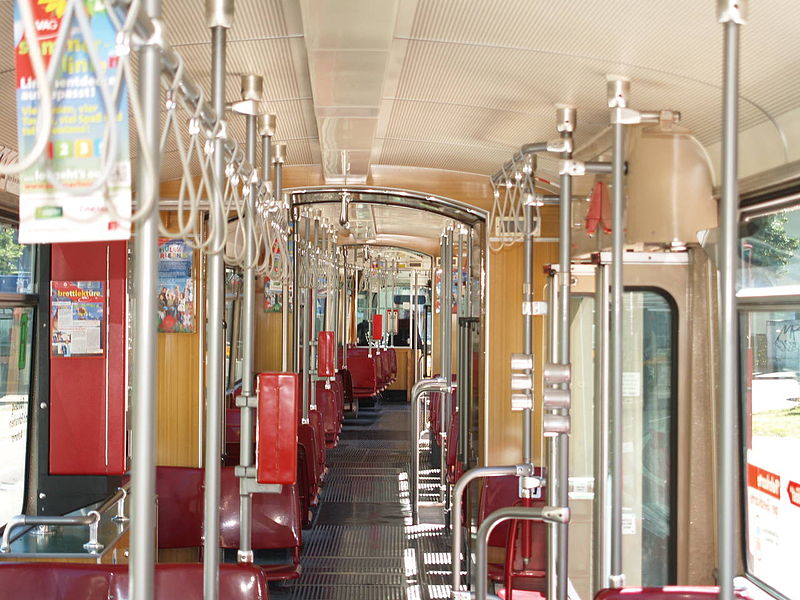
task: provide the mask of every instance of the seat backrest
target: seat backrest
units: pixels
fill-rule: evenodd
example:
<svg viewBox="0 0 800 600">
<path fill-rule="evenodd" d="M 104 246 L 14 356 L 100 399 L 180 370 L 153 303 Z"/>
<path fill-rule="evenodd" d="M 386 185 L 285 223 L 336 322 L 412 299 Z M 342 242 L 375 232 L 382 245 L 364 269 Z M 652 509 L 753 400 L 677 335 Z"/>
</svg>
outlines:
<svg viewBox="0 0 800 600">
<path fill-rule="evenodd" d="M 513 506 L 519 502 L 519 485 L 517 476 L 505 476 L 484 478 L 481 489 L 478 513 L 478 524 L 482 523 L 489 514 L 501 508 Z M 489 545 L 504 547 L 509 531 L 509 521 L 501 523 L 494 528 L 489 538 Z M 533 545 L 538 546 L 539 542 L 537 538 L 546 539 L 546 527 L 544 523 L 538 521 L 533 523 Z M 536 492 L 537 498 L 533 498 L 533 506 L 543 506 L 545 502 L 545 493 L 544 487 L 539 487 Z M 541 469 L 537 468 L 535 472 L 536 476 L 541 476 Z"/>
<path fill-rule="evenodd" d="M 335 391 L 331 385 L 331 389 L 325 389 L 325 383 L 321 381 L 316 382 L 316 399 L 317 407 L 321 414 L 325 432 L 328 433 L 337 431 L 339 413 Z"/>
<path fill-rule="evenodd" d="M 370 358 L 365 355 L 355 355 L 349 358 L 348 363 L 352 378 L 352 382 L 354 390 L 370 389 L 371 390 L 376 387 L 376 378 L 377 374 L 374 357 Z"/>
<path fill-rule="evenodd" d="M 317 485 L 320 473 L 317 467 L 319 451 L 317 437 L 313 427 L 309 424 L 300 424 L 298 431 L 298 437 L 299 443 L 303 448 L 305 452 L 304 459 L 312 477 L 311 485 Z"/>
<path fill-rule="evenodd" d="M 324 427 L 322 421 L 322 416 L 319 410 L 308 410 L 309 419 L 309 423 L 313 429 L 317 440 L 317 449 L 318 453 L 317 458 L 318 470 L 321 474 L 325 465 L 325 455 L 326 449 Z"/>
<path fill-rule="evenodd" d="M 158 548 L 174 548 L 202 546 L 202 530 L 204 514 L 204 470 L 200 468 L 163 466 L 158 466 L 156 470 L 156 492 L 158 499 Z"/>
<path fill-rule="evenodd" d="M 662 587 L 649 587 L 641 588 L 633 587 L 604 589 L 597 592 L 594 600 L 716 600 L 720 589 L 716 586 L 666 586 Z M 739 590 L 735 590 L 735 596 L 740 600 L 748 600 L 748 596 Z"/>
<path fill-rule="evenodd" d="M 129 600 L 129 578 L 128 565 L 44 563 L 14 563 L 0 564 L 0 600 L 39 599 L 58 600 Z M 155 565 L 154 582 L 155 600 L 172 600 L 176 598 L 198 599 L 203 597 L 203 563 L 189 563 L 185 564 L 159 564 Z M 268 584 L 261 569 L 251 565 L 221 564 L 219 572 L 219 600 L 268 600 Z"/>
<path fill-rule="evenodd" d="M 0 568 L 0 600 L 38 599 L 57 600 L 108 600 L 110 596 L 112 573 L 106 568 L 96 565 L 61 563 L 1 563 Z"/>
<path fill-rule="evenodd" d="M 450 427 L 447 437 L 447 446 L 446 463 L 448 467 L 456 467 L 460 430 L 460 421 L 458 412 L 454 412 L 451 417 Z"/>
<path fill-rule="evenodd" d="M 252 497 L 252 549 L 290 548 L 299 547 L 301 540 L 301 521 L 299 497 L 295 484 L 285 484 L 279 494 L 255 493 Z M 223 467 L 221 473 L 220 526 L 220 545 L 224 548 L 239 548 L 240 524 L 239 480 L 234 473 L 234 467 Z"/>
<path fill-rule="evenodd" d="M 342 369 L 338 372 L 342 380 L 343 395 L 343 399 L 345 403 L 349 405 L 353 399 L 353 386 L 352 375 L 349 369 Z"/>
</svg>

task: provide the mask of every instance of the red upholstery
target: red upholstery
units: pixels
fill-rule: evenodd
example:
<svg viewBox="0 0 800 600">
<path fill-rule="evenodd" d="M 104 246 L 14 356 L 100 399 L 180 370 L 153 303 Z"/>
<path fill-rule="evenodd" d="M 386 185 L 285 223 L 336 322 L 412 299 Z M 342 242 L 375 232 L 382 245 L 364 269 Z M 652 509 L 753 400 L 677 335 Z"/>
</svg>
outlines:
<svg viewBox="0 0 800 600">
<path fill-rule="evenodd" d="M 456 411 L 451 416 L 451 422 L 447 437 L 446 458 L 448 480 L 452 485 L 458 480 L 463 472 L 463 467 L 458 459 L 458 449 L 460 433 L 460 414 Z"/>
<path fill-rule="evenodd" d="M 343 410 L 353 411 L 357 412 L 358 408 L 358 403 L 354 401 L 352 376 L 349 369 L 342 369 L 338 372 L 342 379 L 343 399 Z"/>
<path fill-rule="evenodd" d="M 514 476 L 484 478 L 481 490 L 478 512 L 478 524 L 482 523 L 487 516 L 499 508 L 508 507 L 520 503 L 518 488 L 518 478 Z M 546 567 L 546 525 L 541 522 L 530 522 L 530 542 L 525 552 L 531 559 L 526 570 L 522 575 L 534 580 L 532 585 L 524 585 L 539 590 L 544 584 L 543 578 Z M 494 528 L 488 540 L 490 546 L 504 547 L 513 560 L 512 569 L 518 572 L 522 571 L 522 541 L 512 538 L 513 547 L 509 549 L 508 544 L 511 522 L 507 521 L 501 523 Z M 500 581 L 506 578 L 503 565 L 494 564 L 489 567 L 490 576 L 493 580 Z M 542 497 L 533 499 L 532 506 L 545 505 L 544 488 L 540 488 L 538 494 Z M 536 475 L 541 475 L 541 469 L 536 469 Z"/>
<path fill-rule="evenodd" d="M 398 371 L 397 357 L 396 352 L 394 348 L 389 348 L 388 351 L 390 363 L 390 372 L 392 381 L 396 380 L 397 375 Z"/>
<path fill-rule="evenodd" d="M 202 529 L 204 514 L 204 470 L 199 468 L 159 466 L 156 471 L 156 492 L 158 499 L 158 548 L 198 547 L 202 545 Z"/>
<path fill-rule="evenodd" d="M 289 549 L 292 561 L 288 564 L 260 565 L 269 581 L 297 578 L 300 574 L 299 551 L 302 544 L 302 522 L 300 501 L 296 485 L 282 485 L 282 491 L 276 494 L 256 493 L 252 495 L 252 547 L 254 551 L 278 549 Z M 239 481 L 234 472 L 234 468 L 222 468 L 221 479 L 220 522 L 220 547 L 225 548 L 239 549 L 239 514 L 240 508 Z"/>
<path fill-rule="evenodd" d="M 530 590 L 520 590 L 514 589 L 512 594 L 509 596 L 513 596 L 512 600 L 545 600 L 545 596 L 541 592 Z M 497 592 L 497 596 L 502 600 L 506 600 L 507 596 L 505 587 L 501 587 Z"/>
<path fill-rule="evenodd" d="M 295 484 L 297 475 L 297 405 L 301 403 L 301 380 L 299 375 L 294 373 L 263 373 L 258 375 L 258 422 L 256 450 L 257 479 L 259 483 Z"/>
<path fill-rule="evenodd" d="M 320 331 L 318 335 L 317 354 L 317 369 L 319 377 L 333 377 L 336 372 L 335 368 L 334 351 L 335 347 L 334 342 L 334 332 L 330 331 Z"/>
<path fill-rule="evenodd" d="M 225 465 L 235 465 L 239 463 L 240 453 L 240 431 L 241 411 L 237 408 L 230 408 L 225 410 Z"/>
<path fill-rule="evenodd" d="M 316 405 L 322 416 L 322 422 L 324 429 L 326 445 L 328 448 L 335 447 L 338 436 L 340 424 L 339 414 L 339 407 L 334 386 L 329 389 L 325 389 L 325 383 L 321 381 L 316 382 Z"/>
<path fill-rule="evenodd" d="M 311 492 L 310 501 L 314 505 L 317 496 L 322 472 L 320 468 L 319 459 L 319 451 L 316 432 L 310 424 L 300 424 L 298 431 L 298 435 L 299 445 L 302 447 L 304 454 L 302 458 L 298 457 L 298 462 L 304 463 L 304 467 L 309 476 L 309 491 Z"/>
<path fill-rule="evenodd" d="M 59 563 L 2 563 L 0 567 L 0 600 L 38 599 L 63 600 L 129 600 L 128 565 L 106 565 Z M 155 600 L 172 600 L 176 598 L 199 600 L 203 598 L 203 565 L 199 563 L 185 564 L 159 564 L 155 566 L 154 595 Z M 261 569 L 251 565 L 220 565 L 219 578 L 219 600 L 265 600 L 269 597 L 267 581 Z"/>
<path fill-rule="evenodd" d="M 372 321 L 372 339 L 377 341 L 382 339 L 383 331 L 383 314 L 374 314 Z"/>
<path fill-rule="evenodd" d="M 645 588 L 635 587 L 615 588 L 600 590 L 595 596 L 595 600 L 716 600 L 720 589 L 715 586 L 666 586 L 664 587 L 649 587 Z M 747 600 L 750 598 L 741 590 L 735 590 L 735 596 L 741 600 Z"/>
<path fill-rule="evenodd" d="M 353 388 L 353 394 L 356 399 L 373 397 L 379 393 L 376 361 L 374 357 L 369 358 L 366 354 L 354 353 L 348 356 L 348 366 L 351 372 Z"/>
<path fill-rule="evenodd" d="M 320 475 L 320 480 L 323 480 L 326 467 L 326 450 L 325 435 L 322 420 L 322 416 L 319 410 L 308 410 L 309 421 L 314 431 L 316 437 L 318 454 L 317 457 L 318 472 Z"/>
</svg>

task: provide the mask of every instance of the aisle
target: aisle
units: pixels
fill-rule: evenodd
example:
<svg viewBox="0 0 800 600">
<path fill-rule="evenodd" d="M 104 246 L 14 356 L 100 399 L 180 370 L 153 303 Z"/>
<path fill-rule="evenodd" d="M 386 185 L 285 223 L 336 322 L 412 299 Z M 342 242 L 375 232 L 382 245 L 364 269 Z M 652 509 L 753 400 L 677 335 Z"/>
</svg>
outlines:
<svg viewBox="0 0 800 600">
<path fill-rule="evenodd" d="M 371 410 L 362 410 L 357 420 L 346 421 L 338 447 L 328 452 L 329 471 L 321 496 L 321 503 L 313 528 L 303 531 L 302 574 L 299 580 L 272 590 L 272 599 L 333 600 L 395 600 L 441 598 L 449 598 L 449 589 L 444 586 L 448 574 L 449 554 L 445 556 L 446 544 L 441 523 L 411 527 L 407 476 L 410 456 L 408 404 L 383 404 Z"/>
</svg>

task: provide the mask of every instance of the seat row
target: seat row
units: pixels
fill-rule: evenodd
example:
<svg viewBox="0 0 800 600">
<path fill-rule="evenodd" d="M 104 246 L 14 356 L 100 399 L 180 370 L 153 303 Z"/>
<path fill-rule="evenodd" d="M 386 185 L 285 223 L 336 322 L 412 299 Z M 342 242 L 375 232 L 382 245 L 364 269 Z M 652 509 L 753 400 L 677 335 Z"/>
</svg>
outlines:
<svg viewBox="0 0 800 600">
<path fill-rule="evenodd" d="M 352 376 L 353 402 L 360 400 L 374 400 L 396 380 L 398 370 L 396 353 L 394 348 L 385 349 L 361 347 L 349 347 L 348 352 L 348 368 Z"/>
</svg>

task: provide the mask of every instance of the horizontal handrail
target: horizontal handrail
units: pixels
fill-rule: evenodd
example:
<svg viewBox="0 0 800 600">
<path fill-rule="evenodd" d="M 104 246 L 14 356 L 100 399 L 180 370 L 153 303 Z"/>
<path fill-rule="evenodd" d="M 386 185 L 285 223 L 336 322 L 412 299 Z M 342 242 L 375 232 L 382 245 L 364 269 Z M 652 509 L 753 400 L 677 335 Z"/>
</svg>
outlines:
<svg viewBox="0 0 800 600">
<path fill-rule="evenodd" d="M 63 516 L 55 515 L 50 516 L 44 515 L 18 515 L 11 517 L 5 527 L 0 545 L 0 553 L 7 553 L 11 551 L 11 535 L 14 530 L 25 527 L 44 526 L 89 526 L 89 540 L 83 547 L 91 553 L 95 553 L 102 549 L 103 545 L 99 543 L 97 535 L 99 523 L 103 515 L 116 504 L 118 512 L 113 520 L 117 522 L 125 522 L 129 520 L 124 513 L 124 504 L 130 489 L 130 482 L 126 482 L 123 486 L 119 487 L 116 492 L 101 505 L 98 509 L 90 511 L 87 515 L 67 515 Z"/>
<path fill-rule="evenodd" d="M 559 524 L 569 523 L 571 510 L 567 507 L 547 506 L 540 507 L 508 507 L 499 509 L 490 514 L 479 527 L 476 538 L 476 591 L 474 597 L 478 600 L 486 600 L 491 597 L 487 595 L 488 564 L 487 560 L 489 536 L 494 528 L 503 521 L 512 520 L 539 520 Z"/>
</svg>

